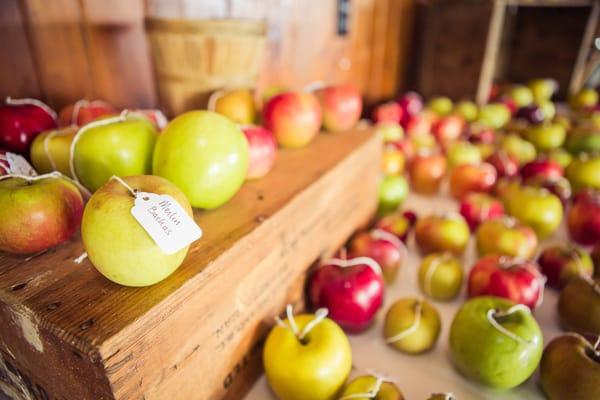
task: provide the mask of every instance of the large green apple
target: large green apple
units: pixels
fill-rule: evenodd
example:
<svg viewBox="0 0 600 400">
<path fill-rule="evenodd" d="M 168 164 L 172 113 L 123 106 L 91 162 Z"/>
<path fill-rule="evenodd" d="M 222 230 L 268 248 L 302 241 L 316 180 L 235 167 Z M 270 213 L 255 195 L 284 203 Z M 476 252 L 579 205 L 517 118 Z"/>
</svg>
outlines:
<svg viewBox="0 0 600 400">
<path fill-rule="evenodd" d="M 290 328 L 279 326 L 273 327 L 266 340 L 263 352 L 263 362 L 268 382 L 279 399 L 284 400 L 333 400 L 346 380 L 352 367 L 352 357 L 350 344 L 343 330 L 332 320 L 325 318 L 314 326 L 301 341 Z M 303 314 L 294 317 L 298 331 L 302 332 L 308 323 L 314 320 L 315 315 Z M 290 324 L 285 319 L 284 324 Z"/>
<path fill-rule="evenodd" d="M 506 207 L 509 213 L 521 222 L 533 228 L 540 239 L 545 238 L 556 231 L 560 226 L 563 216 L 563 207 L 559 198 L 544 188 L 532 187 L 525 186 L 513 191 L 511 196 L 507 196 Z"/>
<path fill-rule="evenodd" d="M 486 126 L 498 129 L 504 126 L 510 121 L 511 115 L 510 109 L 506 105 L 499 103 L 492 103 L 481 106 L 477 120 L 480 123 Z"/>
<path fill-rule="evenodd" d="M 148 286 L 163 280 L 181 265 L 188 251 L 186 247 L 173 254 L 165 254 L 133 216 L 131 212 L 135 199 L 122 184 L 114 180 L 110 180 L 94 193 L 89 200 L 84 211 L 81 229 L 83 242 L 89 258 L 98 271 L 111 280 L 124 286 Z M 191 217 L 192 209 L 184 194 L 174 185 L 161 177 L 153 176 L 138 176 L 122 178 L 130 187 L 137 191 L 172 196 Z"/>
<path fill-rule="evenodd" d="M 586 188 L 600 189 L 600 156 L 594 155 L 582 154 L 573 160 L 565 170 L 565 175 L 571 184 L 574 192 L 578 192 Z"/>
<path fill-rule="evenodd" d="M 581 128 L 576 128 L 571 131 L 565 143 L 565 148 L 572 154 L 600 152 L 600 132 L 591 129 Z"/>
<path fill-rule="evenodd" d="M 502 139 L 500 146 L 506 153 L 518 159 L 521 165 L 534 160 L 537 154 L 535 146 L 531 143 L 515 134 L 509 134 Z"/>
<path fill-rule="evenodd" d="M 393 382 L 383 381 L 379 387 L 379 390 L 375 393 L 374 390 L 377 389 L 377 377 L 370 375 L 366 375 L 364 376 L 360 376 L 351 381 L 344 389 L 342 393 L 340 394 L 339 399 L 343 399 L 347 396 L 353 396 L 352 400 L 404 400 L 404 396 L 399 389 Z M 375 394 L 373 396 L 358 397 L 361 394 Z"/>
<path fill-rule="evenodd" d="M 379 188 L 379 206 L 378 213 L 382 215 L 390 213 L 396 210 L 404 201 L 408 195 L 409 191 L 409 187 L 406 179 L 402 176 L 385 176 L 380 183 Z"/>
<path fill-rule="evenodd" d="M 81 129 L 76 136 L 71 155 L 76 176 L 82 184 L 92 192 L 96 190 L 109 180 L 112 175 L 123 176 L 143 175 L 151 173 L 152 154 L 157 135 L 155 127 L 147 118 L 135 115 L 125 115 L 92 122 Z"/>
<path fill-rule="evenodd" d="M 538 124 L 527 128 L 524 133 L 526 139 L 532 143 L 533 143 L 536 148 L 541 151 L 546 151 L 560 147 L 566 139 L 566 130 L 561 124 Z"/>
<path fill-rule="evenodd" d="M 249 157 L 248 143 L 241 129 L 230 120 L 216 113 L 205 111 L 192 111 L 183 114 L 171 121 L 159 137 L 155 149 L 153 163 L 153 173 L 171 181 L 185 193 L 193 207 L 212 209 L 224 204 L 238 191 L 245 179 L 248 167 Z"/>
<path fill-rule="evenodd" d="M 516 303 L 496 297 L 483 296 L 471 299 L 464 303 L 455 316 L 450 329 L 450 347 L 453 363 L 463 375 L 481 384 L 495 388 L 512 388 L 524 382 L 535 370 L 542 355 L 543 341 L 542 333 L 535 319 L 526 307 L 510 310 Z"/>
</svg>

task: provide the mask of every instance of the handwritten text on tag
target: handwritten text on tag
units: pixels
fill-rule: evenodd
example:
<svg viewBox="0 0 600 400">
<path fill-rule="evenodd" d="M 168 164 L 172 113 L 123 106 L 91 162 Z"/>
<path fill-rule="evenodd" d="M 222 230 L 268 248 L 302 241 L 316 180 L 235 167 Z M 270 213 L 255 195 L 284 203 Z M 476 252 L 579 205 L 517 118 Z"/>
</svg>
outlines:
<svg viewBox="0 0 600 400">
<path fill-rule="evenodd" d="M 187 246 L 202 236 L 202 230 L 178 203 L 175 199 L 167 195 L 159 195 L 154 193 L 138 192 L 131 211 L 133 216 L 146 231 L 164 253 L 169 254 L 173 254 Z"/>
</svg>

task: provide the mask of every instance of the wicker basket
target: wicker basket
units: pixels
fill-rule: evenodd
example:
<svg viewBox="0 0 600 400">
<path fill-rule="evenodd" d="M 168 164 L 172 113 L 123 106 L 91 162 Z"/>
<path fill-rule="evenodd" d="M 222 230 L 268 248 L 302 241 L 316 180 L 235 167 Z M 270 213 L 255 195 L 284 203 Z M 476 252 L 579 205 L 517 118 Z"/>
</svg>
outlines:
<svg viewBox="0 0 600 400">
<path fill-rule="evenodd" d="M 192 109 L 205 107 L 209 96 L 212 91 L 225 87 L 254 87 L 261 67 L 266 37 L 266 24 L 260 21 L 227 19 L 211 19 L 201 20 L 146 18 L 146 25 L 154 66 L 160 104 L 162 110 L 170 116 Z"/>
</svg>

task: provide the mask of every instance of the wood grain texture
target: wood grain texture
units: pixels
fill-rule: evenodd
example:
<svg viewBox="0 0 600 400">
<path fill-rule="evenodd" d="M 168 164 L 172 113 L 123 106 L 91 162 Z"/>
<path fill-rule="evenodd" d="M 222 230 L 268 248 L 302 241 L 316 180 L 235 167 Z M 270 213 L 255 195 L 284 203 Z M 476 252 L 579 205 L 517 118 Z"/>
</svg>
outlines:
<svg viewBox="0 0 600 400">
<path fill-rule="evenodd" d="M 251 383 L 259 370 L 257 350 L 262 337 L 286 302 L 294 302 L 301 298 L 305 270 L 321 255 L 329 254 L 341 245 L 358 226 L 365 224 L 375 210 L 378 178 L 377 167 L 381 149 L 380 140 L 368 131 L 356 131 L 337 135 L 321 134 L 310 147 L 297 150 L 281 150 L 275 168 L 264 179 L 246 183 L 234 199 L 219 209 L 207 212 L 195 209 L 195 219 L 204 231 L 204 238 L 193 244 L 183 265 L 168 279 L 149 288 L 126 288 L 105 280 L 86 260 L 81 266 L 72 261 L 84 250 L 78 237 L 28 261 L 21 257 L 0 254 L 0 315 L 14 324 L 0 324 L 2 358 L 11 362 L 23 382 L 39 387 L 52 398 L 102 399 L 106 398 L 131 399 L 207 399 L 234 398 Z"/>
</svg>

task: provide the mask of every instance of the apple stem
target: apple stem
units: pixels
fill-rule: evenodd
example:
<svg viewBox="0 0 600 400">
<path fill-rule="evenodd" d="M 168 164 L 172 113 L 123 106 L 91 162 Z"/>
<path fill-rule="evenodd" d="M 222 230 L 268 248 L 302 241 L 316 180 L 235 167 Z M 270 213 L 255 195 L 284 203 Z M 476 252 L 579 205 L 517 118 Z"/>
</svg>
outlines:
<svg viewBox="0 0 600 400">
<path fill-rule="evenodd" d="M 283 321 L 277 316 L 275 318 L 277 325 L 286 329 L 290 329 L 301 343 L 305 343 L 303 341 L 308 333 L 325 318 L 327 317 L 328 313 L 328 309 L 324 308 L 319 308 L 315 313 L 315 317 L 309 322 L 305 326 L 301 332 L 299 330 L 294 317 L 292 304 L 288 304 L 286 307 L 287 324 Z"/>
<path fill-rule="evenodd" d="M 415 317 L 413 323 L 407 328 L 395 335 L 389 338 L 386 338 L 385 341 L 390 344 L 394 343 L 402 339 L 415 332 L 418 328 L 420 324 L 423 305 L 423 299 L 418 299 L 415 305 Z"/>
<path fill-rule="evenodd" d="M 494 328 L 495 328 L 503 334 L 516 341 L 522 343 L 526 344 L 531 342 L 515 334 L 511 331 L 505 328 L 497 322 L 495 318 L 507 316 L 519 311 L 521 311 L 530 314 L 530 309 L 526 306 L 522 304 L 516 304 L 505 311 L 501 311 L 493 309 L 489 309 L 487 313 L 487 318 Z"/>
<path fill-rule="evenodd" d="M 115 175 L 112 175 L 110 179 L 116 181 L 126 188 L 132 196 L 132 197 L 136 198 L 137 197 L 137 193 L 135 189 L 134 189 L 121 178 Z"/>
<path fill-rule="evenodd" d="M 364 399 L 365 398 L 372 399 L 376 397 L 380 391 L 381 387 L 385 380 L 385 378 L 378 376 L 372 388 L 371 388 L 365 393 L 356 393 L 345 395 L 338 400 Z"/>
</svg>

